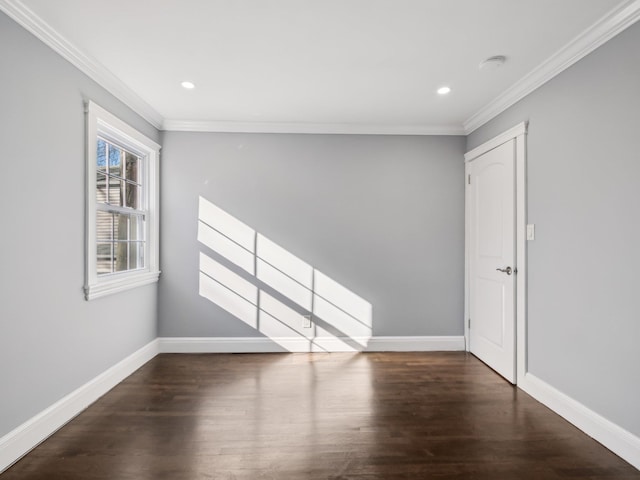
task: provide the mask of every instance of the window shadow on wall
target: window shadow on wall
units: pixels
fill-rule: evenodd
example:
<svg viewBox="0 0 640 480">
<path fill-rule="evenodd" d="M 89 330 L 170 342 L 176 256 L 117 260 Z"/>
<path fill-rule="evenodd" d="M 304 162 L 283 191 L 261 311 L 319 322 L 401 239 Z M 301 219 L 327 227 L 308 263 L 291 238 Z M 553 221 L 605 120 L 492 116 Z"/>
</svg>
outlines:
<svg viewBox="0 0 640 480">
<path fill-rule="evenodd" d="M 200 197 L 197 240 L 209 250 L 200 252 L 199 267 L 199 294 L 258 331 L 288 351 L 360 351 L 365 350 L 372 335 L 372 305 L 356 294 L 202 197 Z M 311 316 L 310 328 L 304 316 Z"/>
</svg>

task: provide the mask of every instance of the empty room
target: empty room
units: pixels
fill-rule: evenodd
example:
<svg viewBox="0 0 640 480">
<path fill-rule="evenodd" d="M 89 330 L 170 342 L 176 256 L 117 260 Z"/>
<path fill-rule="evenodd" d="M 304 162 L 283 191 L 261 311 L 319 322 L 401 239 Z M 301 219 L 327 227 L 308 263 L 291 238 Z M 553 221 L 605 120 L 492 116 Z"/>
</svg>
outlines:
<svg viewBox="0 0 640 480">
<path fill-rule="evenodd" d="M 5 208 L 0 239 L 0 480 L 177 479 L 541 479 L 640 480 L 640 318 L 634 299 L 640 292 L 640 221 L 640 0 L 111 0 L 0 0 L 0 160 L 5 182 L 0 199 Z"/>
</svg>

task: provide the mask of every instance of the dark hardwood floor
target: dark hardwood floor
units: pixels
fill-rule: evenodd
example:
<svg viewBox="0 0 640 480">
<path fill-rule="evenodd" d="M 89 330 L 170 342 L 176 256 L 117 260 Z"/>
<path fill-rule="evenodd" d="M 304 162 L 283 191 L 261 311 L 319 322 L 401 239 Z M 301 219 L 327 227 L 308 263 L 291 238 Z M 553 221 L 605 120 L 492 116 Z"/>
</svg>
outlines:
<svg viewBox="0 0 640 480">
<path fill-rule="evenodd" d="M 640 479 L 640 472 L 500 377 L 468 353 L 266 354 L 159 355 L 0 476 L 1 480 L 188 479 L 507 479 L 528 480 L 582 479 L 623 480 Z"/>
</svg>

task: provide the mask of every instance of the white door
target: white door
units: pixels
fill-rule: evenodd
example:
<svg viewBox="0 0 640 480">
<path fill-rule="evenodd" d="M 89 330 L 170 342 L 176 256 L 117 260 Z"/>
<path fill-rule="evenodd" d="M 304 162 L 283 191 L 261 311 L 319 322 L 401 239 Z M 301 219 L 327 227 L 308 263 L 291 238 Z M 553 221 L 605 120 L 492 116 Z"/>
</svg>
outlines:
<svg viewBox="0 0 640 480">
<path fill-rule="evenodd" d="M 470 161 L 467 167 L 470 226 L 469 237 L 469 331 L 470 351 L 480 359 L 512 383 L 515 382 L 516 369 L 515 344 L 515 291 L 516 271 L 515 258 L 515 140 L 511 140 Z"/>
</svg>

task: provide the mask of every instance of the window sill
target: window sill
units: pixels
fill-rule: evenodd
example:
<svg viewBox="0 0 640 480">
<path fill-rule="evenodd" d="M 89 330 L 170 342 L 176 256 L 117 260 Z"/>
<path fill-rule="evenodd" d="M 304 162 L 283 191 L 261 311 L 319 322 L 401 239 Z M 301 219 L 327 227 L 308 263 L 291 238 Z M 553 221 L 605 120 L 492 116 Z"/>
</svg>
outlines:
<svg viewBox="0 0 640 480">
<path fill-rule="evenodd" d="M 140 286 L 157 283 L 160 273 L 158 270 L 153 272 L 144 272 L 132 274 L 121 277 L 106 279 L 95 284 L 87 285 L 84 287 L 85 297 L 86 300 L 91 300 L 120 292 L 135 288 Z"/>
</svg>

